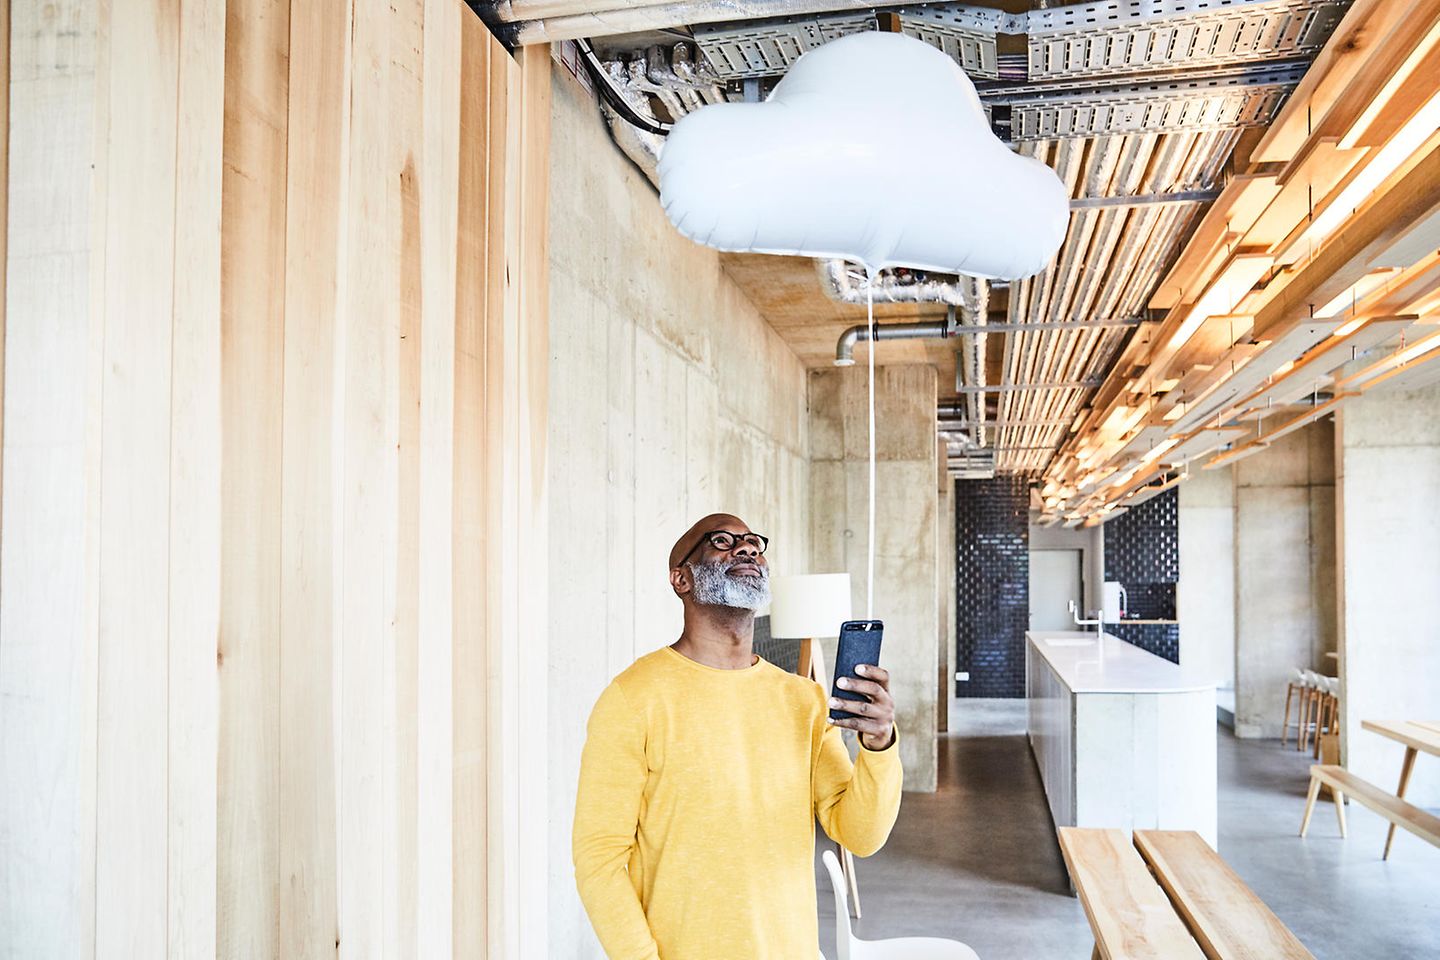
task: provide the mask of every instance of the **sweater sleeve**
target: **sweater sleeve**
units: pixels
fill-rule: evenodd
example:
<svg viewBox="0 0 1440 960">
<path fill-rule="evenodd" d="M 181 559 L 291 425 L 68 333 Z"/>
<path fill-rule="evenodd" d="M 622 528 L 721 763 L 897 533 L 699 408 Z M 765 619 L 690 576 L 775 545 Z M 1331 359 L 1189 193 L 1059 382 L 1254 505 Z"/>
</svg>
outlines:
<svg viewBox="0 0 1440 960">
<path fill-rule="evenodd" d="M 898 731 L 885 750 L 872 751 L 861 744 L 856 762 L 852 764 L 839 727 L 827 726 L 821 736 L 813 783 L 815 813 L 827 835 L 856 855 L 868 856 L 879 850 L 887 840 L 898 814 L 901 797 L 903 774 L 898 747 Z"/>
<path fill-rule="evenodd" d="M 648 774 L 645 753 L 645 730 L 640 717 L 631 709 L 618 683 L 612 682 L 597 701 L 587 725 L 587 739 L 582 755 L 572 841 L 572 848 L 578 891 L 599 940 L 610 960 L 659 960 L 658 948 L 628 873 L 628 862 L 636 846 L 641 801 Z"/>
</svg>

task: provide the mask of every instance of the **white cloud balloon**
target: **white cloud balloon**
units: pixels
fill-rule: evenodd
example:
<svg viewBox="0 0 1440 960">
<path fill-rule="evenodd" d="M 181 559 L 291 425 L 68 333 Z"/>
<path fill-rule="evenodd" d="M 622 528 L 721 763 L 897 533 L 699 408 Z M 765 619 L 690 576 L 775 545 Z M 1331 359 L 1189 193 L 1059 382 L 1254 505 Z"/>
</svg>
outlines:
<svg viewBox="0 0 1440 960">
<path fill-rule="evenodd" d="M 717 249 L 849 259 L 876 269 L 898 266 L 1000 279 L 1017 279 L 1044 270 L 1063 240 L 1068 220 L 1068 194 L 1049 166 L 1010 151 L 991 131 L 973 85 L 957 63 L 934 47 L 901 34 L 869 32 L 835 40 L 803 55 L 764 102 L 708 105 L 678 121 L 663 147 L 659 167 L 662 203 L 671 222 L 688 238 Z"/>
</svg>

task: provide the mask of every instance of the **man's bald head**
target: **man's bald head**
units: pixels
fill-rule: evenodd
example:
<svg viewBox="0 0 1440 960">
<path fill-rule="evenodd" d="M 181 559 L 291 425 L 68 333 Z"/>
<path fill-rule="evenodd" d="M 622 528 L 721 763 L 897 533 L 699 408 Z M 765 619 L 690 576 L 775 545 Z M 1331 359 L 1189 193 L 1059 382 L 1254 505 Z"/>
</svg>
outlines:
<svg viewBox="0 0 1440 960">
<path fill-rule="evenodd" d="M 750 528 L 736 516 L 723 513 L 715 513 L 702 518 L 690 527 L 675 543 L 670 552 L 668 569 L 673 569 L 679 566 L 688 555 L 700 544 L 707 533 L 717 530 L 726 530 L 736 533 L 750 532 Z"/>
</svg>

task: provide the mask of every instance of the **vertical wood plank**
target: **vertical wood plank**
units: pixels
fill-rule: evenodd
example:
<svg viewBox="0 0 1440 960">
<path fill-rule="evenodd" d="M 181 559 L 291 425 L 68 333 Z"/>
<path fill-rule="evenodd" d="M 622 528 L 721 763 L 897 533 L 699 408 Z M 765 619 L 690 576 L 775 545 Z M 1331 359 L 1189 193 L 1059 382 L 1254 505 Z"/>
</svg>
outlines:
<svg viewBox="0 0 1440 960">
<path fill-rule="evenodd" d="M 165 956 L 168 937 L 168 677 L 171 349 L 174 269 L 179 8 L 152 0 L 111 18 L 109 25 L 109 152 L 105 242 L 104 323 L 99 600 L 99 705 L 96 833 L 96 957 Z"/>
<path fill-rule="evenodd" d="M 99 373 L 92 282 L 102 260 L 93 226 L 103 208 L 103 174 L 90 168 L 102 139 L 96 99 L 98 5 L 82 0 L 5 6 L 9 30 L 5 357 L 3 457 L 3 549 L 0 559 L 0 823 L 0 953 L 9 956 L 93 956 L 95 903 L 96 638 L 91 574 L 98 537 L 98 485 L 91 483 Z"/>
<path fill-rule="evenodd" d="M 217 936 L 219 956 L 276 956 L 282 953 L 279 937 L 280 818 L 279 749 L 282 410 L 286 276 L 285 213 L 289 14 L 288 0 L 229 0 L 226 24 L 224 154 L 221 237 L 222 381 L 222 534 L 218 810 Z"/>
<path fill-rule="evenodd" d="M 518 294 L 509 277 L 518 238 L 513 226 L 518 220 L 518 177 L 506 176 L 518 166 L 518 138 L 510 136 L 511 115 L 518 103 L 516 67 L 488 34 L 489 58 L 486 232 L 485 368 L 486 544 L 487 752 L 488 956 L 519 956 L 517 867 L 518 863 L 518 735 L 516 685 L 518 574 L 512 563 L 516 555 L 518 494 L 517 436 Z"/>
<path fill-rule="evenodd" d="M 518 399 L 520 419 L 517 452 L 519 505 L 516 568 L 519 574 L 518 621 L 515 642 L 523 645 L 523 657 L 517 649 L 518 730 L 546 729 L 548 722 L 548 584 L 547 461 L 549 338 L 548 216 L 551 58 L 547 47 L 532 47 L 518 51 L 521 104 L 515 118 L 520 123 L 518 164 L 519 218 L 512 231 L 518 239 L 518 261 L 509 272 L 518 279 Z M 548 885 L 548 743 L 520 752 L 518 774 L 520 830 L 518 848 L 521 956 L 549 956 Z"/>
<path fill-rule="evenodd" d="M 391 187 L 391 251 L 396 260 L 397 375 L 392 403 L 396 419 L 396 509 L 393 636 L 394 654 L 385 667 L 393 674 L 394 719 L 392 732 L 394 803 L 386 826 L 394 830 L 393 867 L 387 874 L 393 905 L 389 912 L 394 932 L 387 930 L 387 956 L 415 956 L 418 946 L 417 912 L 418 828 L 418 670 L 420 401 L 422 289 L 419 164 L 422 151 L 423 98 L 421 93 L 424 0 L 391 0 L 389 96 Z"/>
<path fill-rule="evenodd" d="M 457 191 L 454 402 L 453 679 L 453 883 L 454 957 L 486 956 L 488 921 L 487 864 L 487 740 L 486 637 L 489 595 L 486 579 L 487 466 L 486 429 L 486 226 L 488 187 L 489 35 L 477 18 L 461 13 L 460 28 L 459 153 Z"/>
<path fill-rule="evenodd" d="M 455 480 L 456 250 L 460 90 L 460 7 L 451 0 L 426 0 L 423 44 L 423 145 L 419 194 L 422 261 L 420 360 L 418 596 L 418 684 L 421 691 L 417 729 L 419 787 L 417 844 L 418 956 L 441 958 L 454 956 L 453 865 L 452 845 L 454 813 L 452 763 L 454 736 L 452 717 L 454 674 L 452 597 L 454 593 L 452 554 Z"/>
<path fill-rule="evenodd" d="M 304 134 L 287 138 L 285 230 L 286 234 L 281 551 L 279 775 L 280 941 L 283 956 L 301 958 L 334 956 L 338 932 L 335 705 L 333 596 L 335 588 L 335 363 L 340 232 L 347 152 L 345 139 L 349 93 L 350 3 L 292 3 L 289 37 L 288 125 Z"/>
<path fill-rule="evenodd" d="M 225 6 L 222 0 L 189 0 L 180 19 L 178 112 L 176 148 L 174 309 L 171 319 L 173 364 L 170 478 L 168 744 L 168 956 L 174 959 L 216 956 L 216 877 L 218 726 L 218 673 L 216 657 L 219 625 L 221 408 L 220 229 L 223 170 L 224 104 L 223 76 Z"/>
<path fill-rule="evenodd" d="M 356 3 L 353 16 L 345 270 L 342 281 L 342 441 L 340 631 L 341 642 L 339 884 L 341 956 L 358 958 L 382 956 L 394 939 L 395 803 L 394 745 L 395 699 L 395 595 L 398 411 L 396 402 L 399 325 L 399 270 L 398 169 L 394 168 L 389 96 L 392 17 L 387 3 Z"/>
</svg>

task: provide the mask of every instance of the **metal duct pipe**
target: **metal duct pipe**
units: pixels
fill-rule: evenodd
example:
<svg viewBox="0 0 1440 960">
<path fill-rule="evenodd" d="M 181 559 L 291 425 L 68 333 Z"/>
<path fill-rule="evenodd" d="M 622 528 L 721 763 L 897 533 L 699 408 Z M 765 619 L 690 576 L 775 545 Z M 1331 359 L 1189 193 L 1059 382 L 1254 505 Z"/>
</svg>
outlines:
<svg viewBox="0 0 1440 960">
<path fill-rule="evenodd" d="M 950 320 L 875 324 L 875 337 L 876 341 L 929 338 L 947 338 L 955 334 L 955 329 Z M 835 366 L 843 367 L 854 365 L 853 350 L 857 342 L 871 340 L 867 325 L 862 324 L 848 328 L 837 341 Z"/>
</svg>

